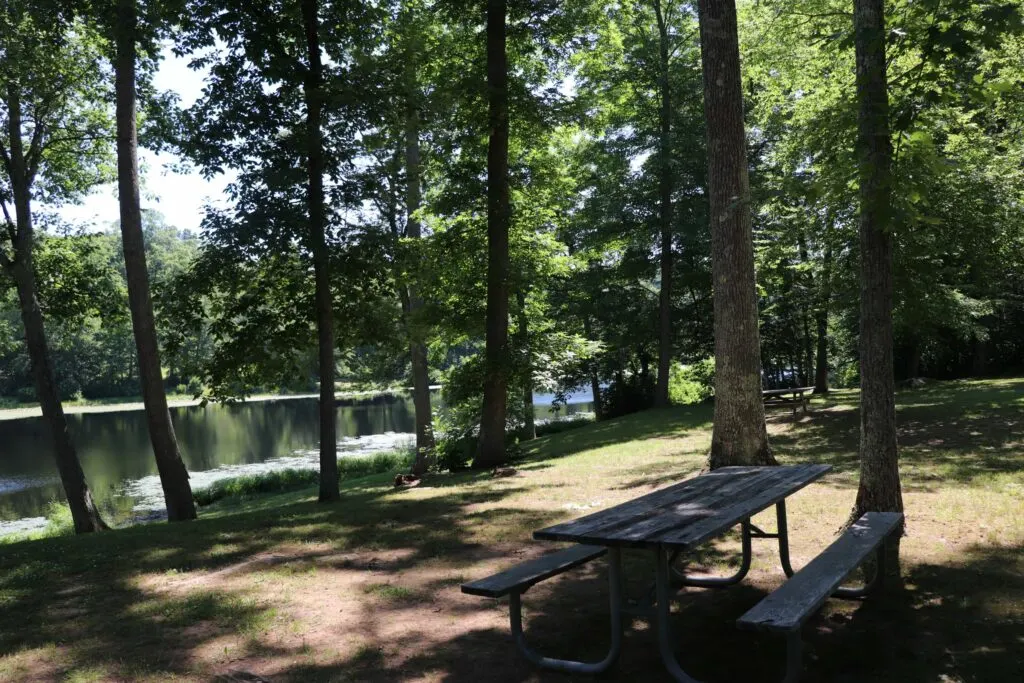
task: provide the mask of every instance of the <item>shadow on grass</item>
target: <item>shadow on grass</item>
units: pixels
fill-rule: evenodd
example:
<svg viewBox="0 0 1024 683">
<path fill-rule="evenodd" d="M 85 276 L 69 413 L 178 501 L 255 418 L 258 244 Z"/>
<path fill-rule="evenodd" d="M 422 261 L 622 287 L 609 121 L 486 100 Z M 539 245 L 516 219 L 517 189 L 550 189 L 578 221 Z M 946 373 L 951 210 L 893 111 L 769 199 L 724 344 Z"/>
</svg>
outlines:
<svg viewBox="0 0 1024 683">
<path fill-rule="evenodd" d="M 1020 450 L 1024 442 L 1024 380 L 1003 380 L 993 385 L 974 382 L 944 383 L 940 386 L 897 393 L 897 424 L 903 486 L 908 490 L 932 490 L 945 482 L 972 483 L 997 474 L 1024 470 Z M 847 394 L 818 403 L 808 416 L 774 416 L 769 423 L 786 426 L 771 435 L 772 446 L 781 459 L 830 463 L 840 472 L 856 472 L 858 465 L 859 413 Z"/>
<path fill-rule="evenodd" d="M 5 546 L 0 557 L 0 655 L 24 650 L 61 648 L 55 679 L 87 671 L 98 680 L 195 674 L 189 653 L 230 635 L 246 640 L 245 650 L 259 649 L 259 636 L 275 609 L 256 595 L 215 586 L 216 591 L 193 591 L 184 598 L 141 587 L 136 580 L 142 574 L 185 574 L 200 570 L 242 573 L 272 569 L 276 558 L 261 556 L 274 549 L 302 544 L 329 544 L 329 549 L 301 555 L 305 561 L 320 555 L 338 556 L 346 551 L 400 550 L 399 559 L 382 568 L 397 571 L 439 558 L 457 565 L 498 555 L 502 552 L 470 541 L 473 525 L 487 525 L 499 518 L 504 526 L 538 528 L 552 519 L 546 512 L 495 508 L 482 511 L 466 510 L 472 505 L 495 502 L 519 490 L 512 485 L 499 488 L 465 487 L 439 497 L 411 501 L 384 488 L 365 492 L 348 491 L 341 504 L 326 506 L 305 502 L 206 520 L 198 524 L 152 525 L 81 537 L 47 539 Z M 0 678 L 9 673 L 17 680 L 21 673 L 0 668 Z"/>
<path fill-rule="evenodd" d="M 858 602 L 832 601 L 804 627 L 805 654 L 802 680 L 811 683 L 923 683 L 941 680 L 1009 683 L 1021 680 L 1021 606 L 1024 599 L 1024 547 L 972 550 L 959 565 L 921 565 L 907 577 L 908 587 Z M 503 626 L 474 629 L 436 645 L 412 628 L 400 639 L 374 639 L 354 657 L 342 663 L 328 665 L 298 664 L 281 673 L 280 681 L 308 682 L 346 680 L 385 682 L 425 676 L 451 683 L 594 680 L 535 669 L 517 653 L 504 620 Z M 734 621 L 772 588 L 746 584 L 723 590 L 688 589 L 679 595 L 673 617 L 673 641 L 680 662 L 693 677 L 710 683 L 780 681 L 786 664 L 784 640 L 737 630 Z M 532 646 L 550 656 L 597 660 L 604 656 L 609 642 L 605 563 L 602 559 L 558 579 L 537 586 L 524 597 L 527 637 Z M 653 625 L 642 618 L 626 618 L 621 660 L 599 680 L 660 682 L 671 680 L 662 668 Z M 653 565 L 645 554 L 632 550 L 625 555 L 627 592 L 634 595 L 651 581 Z M 494 611 L 505 620 L 508 602 L 466 597 L 452 618 L 470 618 L 475 613 Z M 366 621 L 365 632 L 374 636 L 392 615 L 383 612 Z M 704 558 L 718 562 L 725 556 L 709 550 Z M 403 659 L 403 651 L 420 653 Z"/>
</svg>

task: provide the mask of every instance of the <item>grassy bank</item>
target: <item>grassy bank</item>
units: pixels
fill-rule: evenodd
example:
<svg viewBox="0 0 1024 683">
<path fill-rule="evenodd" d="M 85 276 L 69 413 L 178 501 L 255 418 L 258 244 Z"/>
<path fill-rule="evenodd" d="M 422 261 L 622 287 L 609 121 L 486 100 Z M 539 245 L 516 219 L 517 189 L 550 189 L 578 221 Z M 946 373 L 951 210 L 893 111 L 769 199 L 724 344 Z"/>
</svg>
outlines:
<svg viewBox="0 0 1024 683">
<path fill-rule="evenodd" d="M 556 434 L 529 443 L 516 476 L 496 478 L 482 472 L 434 476 L 415 489 L 394 490 L 386 473 L 344 481 L 340 504 L 318 505 L 313 487 L 276 495 L 227 498 L 203 510 L 202 521 L 180 525 L 148 525 L 90 537 L 54 538 L 5 546 L 0 554 L 0 680 L 151 681 L 267 680 L 278 681 L 564 681 L 572 678 L 538 672 L 519 658 L 510 642 L 505 604 L 462 596 L 457 585 L 552 547 L 530 539 L 532 530 L 634 497 L 700 471 L 710 439 L 710 406 L 647 412 Z M 807 681 L 1019 681 L 1024 625 L 1024 379 L 935 385 L 897 395 L 908 534 L 902 542 L 906 590 L 888 602 L 830 603 L 805 629 Z M 829 462 L 835 471 L 789 500 L 793 563 L 800 567 L 828 544 L 850 511 L 856 493 L 858 416 L 854 391 L 813 400 L 810 414 L 793 416 L 785 408 L 769 413 L 769 431 L 781 462 Z M 783 579 L 770 543 L 760 541 L 748 583 L 728 591 L 687 590 L 681 596 L 676 639 L 681 658 L 693 676 L 708 682 L 780 679 L 785 649 L 779 641 L 735 630 L 734 619 Z M 533 588 L 526 598 L 529 637 L 546 651 L 563 656 L 600 657 L 608 642 L 603 561 Z M 627 623 L 622 659 L 608 680 L 666 681 L 650 627 L 637 619 Z M 735 563 L 735 539 L 707 546 L 692 562 L 713 572 Z M 651 570 L 643 553 L 626 555 L 631 594 L 642 593 Z M 771 529 L 770 514 L 754 523 Z"/>
</svg>

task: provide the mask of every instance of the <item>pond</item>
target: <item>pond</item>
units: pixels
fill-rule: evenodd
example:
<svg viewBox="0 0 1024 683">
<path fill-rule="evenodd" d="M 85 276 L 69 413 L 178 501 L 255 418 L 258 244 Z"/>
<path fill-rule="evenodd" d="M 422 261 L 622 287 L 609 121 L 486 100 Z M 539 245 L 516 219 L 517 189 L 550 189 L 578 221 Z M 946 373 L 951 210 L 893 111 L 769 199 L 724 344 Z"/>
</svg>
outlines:
<svg viewBox="0 0 1024 683">
<path fill-rule="evenodd" d="M 170 409 L 182 454 L 191 475 L 193 489 L 200 489 L 218 479 L 289 467 L 316 469 L 318 461 L 318 423 L 316 398 L 283 398 L 228 405 L 187 406 Z M 114 519 L 162 511 L 163 501 L 143 410 L 127 411 L 68 414 L 69 425 L 86 477 L 98 504 Z M 48 504 L 63 497 L 53 458 L 51 440 L 41 417 L 0 420 L 0 535 L 45 526 Z M 402 447 L 413 442 L 414 408 L 410 396 L 385 395 L 361 400 L 341 401 L 337 408 L 339 457 L 365 454 Z M 592 410 L 586 396 L 579 396 L 560 415 Z M 550 418 L 550 397 L 538 395 L 538 418 Z"/>
</svg>

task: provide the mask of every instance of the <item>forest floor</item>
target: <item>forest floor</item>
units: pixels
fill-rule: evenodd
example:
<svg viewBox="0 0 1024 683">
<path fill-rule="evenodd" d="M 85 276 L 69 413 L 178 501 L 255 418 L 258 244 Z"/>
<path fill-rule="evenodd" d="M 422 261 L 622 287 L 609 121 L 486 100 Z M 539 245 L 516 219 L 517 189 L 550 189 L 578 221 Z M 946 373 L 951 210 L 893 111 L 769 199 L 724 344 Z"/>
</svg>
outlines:
<svg viewBox="0 0 1024 683">
<path fill-rule="evenodd" d="M 13 544 L 0 548 L 0 679 L 12 681 L 499 681 L 570 681 L 573 677 L 539 672 L 519 657 L 510 639 L 506 602 L 463 596 L 458 585 L 550 548 L 531 539 L 532 530 L 626 500 L 701 471 L 710 438 L 710 407 L 701 406 L 645 412 L 546 437 L 528 445 L 516 476 L 496 478 L 478 472 L 436 476 L 415 489 L 395 490 L 383 476 L 346 482 L 340 504 L 318 505 L 313 490 L 217 505 L 194 524 L 142 526 L 88 537 L 65 537 Z M 805 628 L 805 681 L 992 682 L 1024 681 L 1024 379 L 936 384 L 897 395 L 908 532 L 901 545 L 906 588 L 888 599 L 858 603 L 831 601 Z M 855 391 L 814 400 L 807 416 L 776 408 L 768 415 L 772 445 L 781 463 L 826 462 L 836 466 L 832 473 L 789 499 L 793 563 L 799 567 L 829 543 L 850 512 L 856 494 L 858 421 Z M 772 544 L 756 541 L 753 571 L 743 586 L 723 591 L 689 589 L 680 595 L 675 640 L 685 668 L 703 682 L 780 680 L 785 655 L 782 640 L 736 630 L 735 619 L 783 580 Z M 603 559 L 535 587 L 525 596 L 529 637 L 555 656 L 600 657 L 608 643 Z M 639 619 L 628 622 L 620 664 L 603 680 L 666 681 L 650 625 Z M 708 548 L 694 563 L 720 570 L 735 561 L 737 541 L 729 538 Z M 631 592 L 642 591 L 650 571 L 645 557 L 626 555 Z M 773 528 L 770 514 L 754 523 Z"/>
</svg>

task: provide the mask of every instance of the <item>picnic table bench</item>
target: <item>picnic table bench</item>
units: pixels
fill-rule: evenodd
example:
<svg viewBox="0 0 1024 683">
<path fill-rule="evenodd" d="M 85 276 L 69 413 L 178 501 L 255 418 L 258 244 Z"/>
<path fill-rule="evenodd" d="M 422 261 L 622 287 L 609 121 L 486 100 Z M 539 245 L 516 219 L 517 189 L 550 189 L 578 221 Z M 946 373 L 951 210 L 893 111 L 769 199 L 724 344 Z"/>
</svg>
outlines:
<svg viewBox="0 0 1024 683">
<path fill-rule="evenodd" d="M 528 660 L 544 668 L 577 673 L 601 673 L 614 664 L 621 650 L 623 613 L 649 617 L 655 624 L 663 663 L 676 681 L 694 682 L 681 667 L 673 650 L 670 623 L 670 598 L 684 586 L 723 587 L 740 583 L 750 569 L 753 538 L 777 539 L 781 567 L 789 580 L 738 620 L 738 627 L 783 633 L 787 638 L 786 682 L 797 681 L 801 668 L 800 627 L 830 597 L 862 597 L 879 585 L 882 571 L 861 588 L 838 588 L 875 550 L 881 555 L 886 537 L 897 531 L 903 518 L 901 513 L 868 513 L 855 523 L 840 538 L 799 572 L 794 572 L 789 559 L 786 498 L 829 472 L 830 465 L 807 464 L 781 467 L 726 467 L 686 480 L 613 507 L 534 532 L 534 539 L 569 542 L 575 545 L 513 567 L 498 574 L 462 585 L 466 594 L 490 597 L 509 597 L 511 628 L 517 647 Z M 608 559 L 611 641 L 607 655 L 599 661 L 585 662 L 547 657 L 530 648 L 523 631 L 521 595 L 535 584 L 605 555 Z M 742 561 L 735 575 L 724 577 L 689 576 L 675 564 L 680 556 L 740 524 Z M 655 561 L 653 600 L 635 606 L 623 600 L 621 554 L 624 549 L 638 549 L 651 553 Z M 776 509 L 777 530 L 770 534 L 751 523 L 751 517 L 773 505 Z"/>
<path fill-rule="evenodd" d="M 804 413 L 808 412 L 807 411 L 808 394 L 813 393 L 815 387 L 812 386 L 808 387 L 798 387 L 766 390 L 762 391 L 763 399 L 765 406 L 777 404 L 792 404 L 793 412 L 796 415 L 797 405 L 801 406 Z"/>
</svg>

